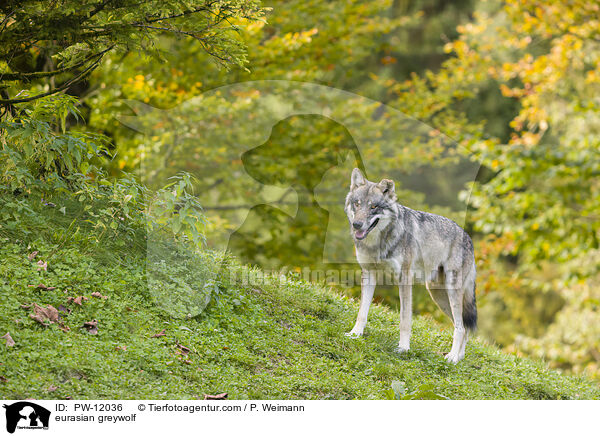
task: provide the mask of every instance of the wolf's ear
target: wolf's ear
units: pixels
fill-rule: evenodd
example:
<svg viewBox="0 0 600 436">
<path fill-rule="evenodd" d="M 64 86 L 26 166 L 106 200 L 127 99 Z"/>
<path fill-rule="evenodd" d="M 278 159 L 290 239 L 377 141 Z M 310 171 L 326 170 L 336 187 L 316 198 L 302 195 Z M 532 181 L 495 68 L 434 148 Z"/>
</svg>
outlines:
<svg viewBox="0 0 600 436">
<path fill-rule="evenodd" d="M 385 196 L 387 196 L 395 200 L 396 198 L 395 189 L 395 185 L 393 181 L 388 179 L 382 179 L 377 185 L 377 186 Z"/>
<path fill-rule="evenodd" d="M 361 186 L 366 184 L 366 179 L 358 168 L 354 168 L 352 172 L 351 179 L 351 185 L 350 189 L 353 190 Z"/>
</svg>

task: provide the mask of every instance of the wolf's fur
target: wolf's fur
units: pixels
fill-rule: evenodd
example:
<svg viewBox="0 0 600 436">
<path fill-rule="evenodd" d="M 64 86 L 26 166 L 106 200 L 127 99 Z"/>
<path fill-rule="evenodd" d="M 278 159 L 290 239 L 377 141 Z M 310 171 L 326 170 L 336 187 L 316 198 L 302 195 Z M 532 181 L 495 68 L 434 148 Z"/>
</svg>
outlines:
<svg viewBox="0 0 600 436">
<path fill-rule="evenodd" d="M 408 208 L 397 203 L 393 181 L 385 179 L 378 183 L 369 182 L 356 167 L 352 173 L 350 191 L 346 197 L 345 210 L 350 222 L 351 233 L 355 244 L 357 259 L 362 269 L 362 287 L 360 308 L 355 326 L 347 336 L 361 336 L 364 330 L 377 279 L 377 270 L 391 269 L 399 280 L 401 310 L 399 352 L 408 351 L 410 344 L 412 313 L 412 282 L 415 277 L 422 278 L 433 300 L 454 322 L 453 349 L 445 356 L 448 361 L 456 363 L 463 358 L 468 335 L 467 330 L 475 330 L 477 321 L 475 290 L 476 273 L 473 244 L 468 234 L 452 220 L 441 216 Z"/>
</svg>

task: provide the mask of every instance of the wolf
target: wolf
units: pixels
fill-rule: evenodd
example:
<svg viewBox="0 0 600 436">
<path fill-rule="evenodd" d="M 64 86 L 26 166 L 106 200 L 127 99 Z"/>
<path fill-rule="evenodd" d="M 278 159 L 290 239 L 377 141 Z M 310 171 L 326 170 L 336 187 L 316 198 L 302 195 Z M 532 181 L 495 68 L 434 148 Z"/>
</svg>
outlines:
<svg viewBox="0 0 600 436">
<path fill-rule="evenodd" d="M 445 217 L 426 212 L 411 209 L 398 203 L 393 180 L 384 179 L 377 183 L 368 181 L 357 167 L 353 169 L 351 177 L 350 189 L 345 202 L 345 209 L 350 225 L 350 232 L 354 242 L 357 261 L 362 268 L 361 287 L 361 299 L 356 323 L 347 336 L 357 337 L 363 334 L 379 271 L 390 271 L 398 279 L 400 302 L 400 335 L 397 352 L 409 351 L 412 319 L 412 283 L 415 278 L 421 278 L 433 300 L 453 321 L 454 327 L 452 347 L 445 357 L 450 363 L 456 363 L 463 359 L 469 331 L 474 331 L 477 324 L 477 314 L 475 290 L 476 270 L 473 243 L 468 234 L 453 221 Z"/>
</svg>

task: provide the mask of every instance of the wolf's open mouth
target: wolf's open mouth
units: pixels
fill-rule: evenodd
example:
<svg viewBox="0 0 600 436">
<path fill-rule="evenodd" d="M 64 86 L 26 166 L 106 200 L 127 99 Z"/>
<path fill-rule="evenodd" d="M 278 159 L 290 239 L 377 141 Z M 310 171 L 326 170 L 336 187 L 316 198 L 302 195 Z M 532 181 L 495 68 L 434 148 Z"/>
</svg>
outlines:
<svg viewBox="0 0 600 436">
<path fill-rule="evenodd" d="M 373 223 L 365 230 L 357 230 L 355 231 L 355 235 L 356 239 L 360 240 L 364 239 L 373 228 L 378 224 L 379 220 L 379 218 L 378 218 L 373 221 Z"/>
</svg>

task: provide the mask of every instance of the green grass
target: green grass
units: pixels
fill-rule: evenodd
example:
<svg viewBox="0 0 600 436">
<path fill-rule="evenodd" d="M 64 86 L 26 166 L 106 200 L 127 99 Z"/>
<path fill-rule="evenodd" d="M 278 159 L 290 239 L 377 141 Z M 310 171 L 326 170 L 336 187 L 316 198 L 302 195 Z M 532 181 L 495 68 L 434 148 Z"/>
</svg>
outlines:
<svg viewBox="0 0 600 436">
<path fill-rule="evenodd" d="M 17 344 L 10 348 L 0 341 L 0 398 L 27 399 L 192 399 L 227 391 L 230 399 L 382 399 L 394 397 L 391 385 L 402 398 L 496 399 L 600 399 L 600 386 L 589 380 L 562 375 L 539 362 L 507 354 L 476 339 L 469 341 L 465 360 L 456 365 L 447 364 L 442 355 L 451 348 L 451 330 L 425 317 L 415 317 L 411 352 L 401 355 L 393 352 L 398 340 L 398 313 L 383 306 L 372 307 L 365 338 L 349 339 L 343 334 L 352 327 L 357 311 L 357 302 L 324 287 L 287 277 L 271 277 L 257 285 L 244 285 L 241 276 L 258 272 L 230 261 L 218 271 L 210 303 L 199 316 L 175 318 L 166 311 L 159 292 L 150 293 L 146 285 L 144 252 L 116 253 L 111 263 L 78 250 L 76 245 L 59 246 L 42 242 L 28 244 L 4 240 L 0 249 L 0 336 L 8 331 Z M 20 305 L 33 303 L 68 307 L 73 311 L 62 319 L 70 331 L 61 331 L 56 323 L 44 328 Z M 84 322 L 98 320 L 98 334 L 94 335 L 81 328 Z M 67 301 L 68 297 L 88 296 L 81 307 Z M 57 288 L 45 291 L 27 286 L 40 283 Z M 47 271 L 38 271 L 36 260 L 48 261 Z M 40 252 L 33 262 L 27 257 L 34 249 Z M 90 297 L 97 290 L 108 299 Z M 156 338 L 150 337 L 164 329 L 167 335 Z M 181 345 L 190 349 L 187 354 L 181 350 Z M 216 272 L 218 262 L 211 263 Z"/>
</svg>

